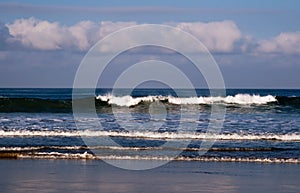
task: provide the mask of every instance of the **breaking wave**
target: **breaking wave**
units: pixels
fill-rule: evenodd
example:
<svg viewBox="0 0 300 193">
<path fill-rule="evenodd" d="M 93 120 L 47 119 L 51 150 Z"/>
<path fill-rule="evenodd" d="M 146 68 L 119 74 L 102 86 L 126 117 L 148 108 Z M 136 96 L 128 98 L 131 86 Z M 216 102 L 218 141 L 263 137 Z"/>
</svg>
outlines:
<svg viewBox="0 0 300 193">
<path fill-rule="evenodd" d="M 271 95 L 264 96 L 256 95 L 242 94 L 238 94 L 234 96 L 220 97 L 194 97 L 180 98 L 172 96 L 153 96 L 139 97 L 135 98 L 131 96 L 123 96 L 119 97 L 111 95 L 97 96 L 96 99 L 100 100 L 109 104 L 113 104 L 119 106 L 134 106 L 139 104 L 143 102 L 165 101 L 169 103 L 178 105 L 182 104 L 187 105 L 199 105 L 204 104 L 208 105 L 217 103 L 247 105 L 255 104 L 259 105 L 277 101 L 275 97 Z"/>
<path fill-rule="evenodd" d="M 163 96 L 159 95 L 155 96 L 133 97 L 128 95 L 126 96 L 114 96 L 109 94 L 107 95 L 101 95 L 94 97 L 90 98 L 74 99 L 77 100 L 82 100 L 82 101 L 91 99 L 95 100 L 95 104 L 96 108 L 101 107 L 109 107 L 112 105 L 123 107 L 134 107 L 144 103 L 148 103 L 158 101 L 172 105 L 210 105 L 214 104 L 237 105 L 239 106 L 244 105 L 266 105 L 273 104 L 286 106 L 290 106 L 298 108 L 300 107 L 300 97 L 273 96 L 271 95 L 263 96 L 257 95 L 241 94 L 233 95 L 235 96 L 217 97 L 202 96 L 196 97 L 189 97 L 183 98 L 171 96 Z M 0 98 L 0 112 L 39 112 L 62 113 L 72 113 L 72 99 L 50 99 L 28 98 L 9 98 Z"/>
<path fill-rule="evenodd" d="M 96 155 L 89 153 L 87 151 L 83 153 L 68 153 L 50 152 L 16 153 L 0 153 L 0 158 L 11 159 L 82 159 L 105 160 L 128 160 L 151 161 L 192 161 L 215 162 L 245 162 L 268 163 L 289 163 L 300 164 L 300 158 L 265 158 L 253 157 L 249 158 L 241 157 L 213 157 L 209 156 L 191 157 L 179 156 L 175 158 L 166 156 L 133 156 L 127 155 L 129 156 L 107 155 L 108 156 L 102 155 Z"/>
<path fill-rule="evenodd" d="M 151 147 L 121 146 L 94 146 L 90 147 L 84 146 L 34 146 L 30 147 L 30 146 L 21 147 L 17 146 L 18 147 L 0 147 L 0 153 L 3 152 L 36 152 L 41 151 L 58 150 L 56 151 L 65 150 L 71 150 L 69 151 L 78 150 L 84 151 L 93 150 L 112 150 L 121 151 L 125 150 L 132 151 L 142 151 L 147 150 L 149 151 L 154 150 L 152 151 L 160 150 L 169 150 L 196 151 L 200 151 L 221 152 L 252 152 L 265 151 L 263 152 L 272 151 L 284 151 L 297 150 L 299 149 L 289 148 L 266 147 L 213 147 L 209 148 L 193 147 L 187 147 L 183 148 L 179 147 L 168 147 L 160 146 L 156 147 L 156 146 Z"/>
<path fill-rule="evenodd" d="M 100 130 L 96 131 L 92 130 L 88 130 L 60 131 L 42 131 L 20 130 L 14 130 L 10 131 L 0 130 L 0 137 L 45 137 L 49 136 L 64 137 L 120 137 L 129 138 L 150 139 L 173 140 L 267 140 L 290 141 L 300 141 L 300 134 L 296 133 L 286 134 L 275 134 L 271 133 L 259 134 L 236 133 L 226 134 L 215 134 L 184 132 L 163 132 L 141 131 L 121 131 L 123 132 L 115 131 L 102 131 Z"/>
</svg>

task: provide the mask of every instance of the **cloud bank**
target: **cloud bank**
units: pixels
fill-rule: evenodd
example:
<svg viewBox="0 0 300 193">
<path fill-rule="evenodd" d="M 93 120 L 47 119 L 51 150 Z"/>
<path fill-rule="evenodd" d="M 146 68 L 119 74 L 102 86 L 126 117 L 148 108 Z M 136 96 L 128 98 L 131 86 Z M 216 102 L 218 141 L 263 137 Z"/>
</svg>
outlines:
<svg viewBox="0 0 300 193">
<path fill-rule="evenodd" d="M 232 21 L 224 21 L 220 22 L 216 22 L 204 23 L 200 22 L 190 23 L 179 23 L 175 26 L 185 31 L 190 33 L 200 40 L 209 50 L 221 52 L 229 52 L 233 50 L 234 46 L 235 43 L 241 39 L 242 35 L 241 31 L 239 29 L 236 24 Z"/>
<path fill-rule="evenodd" d="M 57 22 L 52 22 L 45 20 L 40 20 L 32 17 L 27 19 L 18 19 L 11 23 L 5 24 L 0 24 L 0 41 L 2 45 L 11 44 L 17 44 L 29 49 L 44 50 L 73 50 L 86 51 L 98 41 L 109 34 L 122 28 L 137 25 L 135 21 L 129 22 L 118 22 L 104 21 L 100 22 L 86 21 L 82 21 L 70 26 L 63 25 Z M 245 36 L 234 22 L 225 20 L 226 21 L 208 22 L 207 23 L 201 22 L 166 23 L 167 25 L 171 25 L 189 33 L 197 38 L 212 52 L 218 52 L 229 53 L 234 51 L 260 53 L 272 53 L 295 54 L 300 54 L 300 32 L 283 32 L 277 36 L 266 40 L 262 40 L 258 41 L 254 44 L 247 41 L 247 36 Z M 244 48 L 248 46 L 251 50 Z M 166 34 L 167 39 L 168 34 Z"/>
<path fill-rule="evenodd" d="M 10 35 L 12 36 L 10 41 L 20 42 L 24 47 L 43 50 L 75 49 L 85 51 L 98 41 L 107 35 L 122 28 L 137 25 L 137 22 L 114 22 L 106 21 L 97 23 L 90 21 L 83 21 L 71 26 L 60 25 L 59 23 L 40 20 L 33 18 L 27 19 L 16 19 L 13 23 L 5 25 L 9 30 Z M 187 23 L 175 23 L 173 26 L 190 33 L 204 43 L 208 49 L 212 51 L 229 52 L 234 48 L 234 44 L 242 37 L 241 32 L 235 23 L 231 21 L 223 21 L 219 22 L 215 22 L 205 23 L 201 22 Z"/>
<path fill-rule="evenodd" d="M 60 23 L 40 20 L 33 18 L 27 19 L 18 19 L 14 21 L 14 23 L 6 25 L 12 37 L 9 41 L 13 41 L 20 42 L 24 46 L 30 48 L 42 50 L 52 50 L 71 49 L 75 49 L 84 51 L 87 50 L 100 39 L 112 32 L 125 27 L 131 26 L 137 24 L 134 22 L 104 22 L 96 23 L 89 21 L 83 21 L 71 26 L 66 26 L 58 24 Z"/>
<path fill-rule="evenodd" d="M 268 40 L 263 40 L 259 42 L 259 45 L 257 49 L 258 52 L 269 53 L 275 53 L 294 54 L 300 54 L 300 32 L 284 32 L 286 33 L 281 33 L 277 36 Z"/>
</svg>

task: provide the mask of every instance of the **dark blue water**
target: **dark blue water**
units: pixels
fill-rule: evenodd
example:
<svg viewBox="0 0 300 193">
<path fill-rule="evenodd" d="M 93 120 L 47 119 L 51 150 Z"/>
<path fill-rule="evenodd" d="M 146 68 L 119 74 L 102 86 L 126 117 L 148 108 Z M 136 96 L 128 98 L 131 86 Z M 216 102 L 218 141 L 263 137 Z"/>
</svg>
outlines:
<svg viewBox="0 0 300 193">
<path fill-rule="evenodd" d="M 0 157 L 26 158 L 77 159 L 138 159 L 161 160 L 165 159 L 205 161 L 244 161 L 267 162 L 283 162 L 300 163 L 300 90 L 256 89 L 229 89 L 223 97 L 210 97 L 210 90 L 200 89 L 196 90 L 197 97 L 190 98 L 190 90 L 154 89 L 135 89 L 127 96 L 128 90 L 97 89 L 96 91 L 84 89 L 72 100 L 72 89 L 0 89 Z M 88 116 L 81 117 L 80 119 L 74 118 L 72 105 L 76 100 L 93 100 L 96 117 Z M 211 114 L 214 105 L 227 110 L 221 128 L 207 128 L 210 124 L 217 120 Z M 83 105 L 82 112 L 87 112 Z"/>
<path fill-rule="evenodd" d="M 72 88 L 24 88 L 0 88 L 0 97 L 32 98 L 53 99 L 72 99 Z M 253 94 L 265 96 L 265 95 L 282 96 L 286 96 L 290 97 L 292 96 L 296 96 L 300 97 L 300 89 L 227 89 L 226 91 L 227 95 L 245 94 L 249 94 L 253 95 Z M 170 95 L 174 95 L 175 92 L 171 89 L 134 89 L 131 96 L 137 97 L 141 96 L 156 95 L 162 95 L 166 96 Z M 97 90 L 89 89 L 82 89 L 84 93 L 93 94 L 93 92 L 99 95 L 103 95 L 107 94 L 112 93 L 112 89 L 95 89 Z M 211 92 L 207 89 L 196 89 L 196 93 L 200 96 L 209 96 Z"/>
</svg>

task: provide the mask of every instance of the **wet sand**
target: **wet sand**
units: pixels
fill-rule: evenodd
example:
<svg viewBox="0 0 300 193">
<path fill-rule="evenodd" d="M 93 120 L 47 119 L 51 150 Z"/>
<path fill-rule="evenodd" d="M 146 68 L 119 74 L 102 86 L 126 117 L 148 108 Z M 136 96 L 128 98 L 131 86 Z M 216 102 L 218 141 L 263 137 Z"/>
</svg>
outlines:
<svg viewBox="0 0 300 193">
<path fill-rule="evenodd" d="M 155 169 L 142 171 L 131 171 L 113 167 L 102 161 L 96 160 L 48 160 L 18 159 L 14 160 L 10 159 L 0 159 L 0 166 L 1 171 L 0 182 L 0 192 L 7 193 L 31 192 L 47 193 L 54 192 L 75 193 L 79 192 L 124 193 L 133 193 L 176 192 L 180 193 L 197 192 L 213 192 L 217 193 L 226 192 L 296 192 L 300 192 L 300 164 L 294 164 L 241 163 L 237 162 L 198 162 L 176 161 Z"/>
</svg>

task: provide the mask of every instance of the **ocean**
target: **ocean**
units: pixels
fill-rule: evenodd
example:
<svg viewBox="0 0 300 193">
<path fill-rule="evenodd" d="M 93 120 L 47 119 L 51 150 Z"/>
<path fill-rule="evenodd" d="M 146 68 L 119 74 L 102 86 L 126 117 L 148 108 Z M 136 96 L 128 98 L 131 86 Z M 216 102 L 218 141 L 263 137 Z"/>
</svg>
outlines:
<svg viewBox="0 0 300 193">
<path fill-rule="evenodd" d="M 130 95 L 124 95 L 122 89 L 115 93 L 110 89 L 97 89 L 93 91 L 83 91 L 81 96 L 73 100 L 81 100 L 92 99 L 95 103 L 95 112 L 98 117 L 90 118 L 100 124 L 89 124 L 89 117 L 78 121 L 74 118 L 72 106 L 72 89 L 47 89 L 1 88 L 0 93 L 0 159 L 48 159 L 105 160 L 115 165 L 115 161 L 128 161 L 145 160 L 151 162 L 160 161 L 165 163 L 171 161 L 222 162 L 296 163 L 300 164 L 300 90 L 286 89 L 227 89 L 225 97 L 211 97 L 208 89 L 196 89 L 197 97 L 189 97 L 190 90 L 180 90 L 182 94 L 180 98 L 172 89 L 134 89 Z M 211 124 L 211 111 L 214 104 L 226 109 L 226 113 L 220 129 L 209 133 L 207 127 Z M 83 129 L 77 126 L 86 124 L 87 126 Z"/>
</svg>

